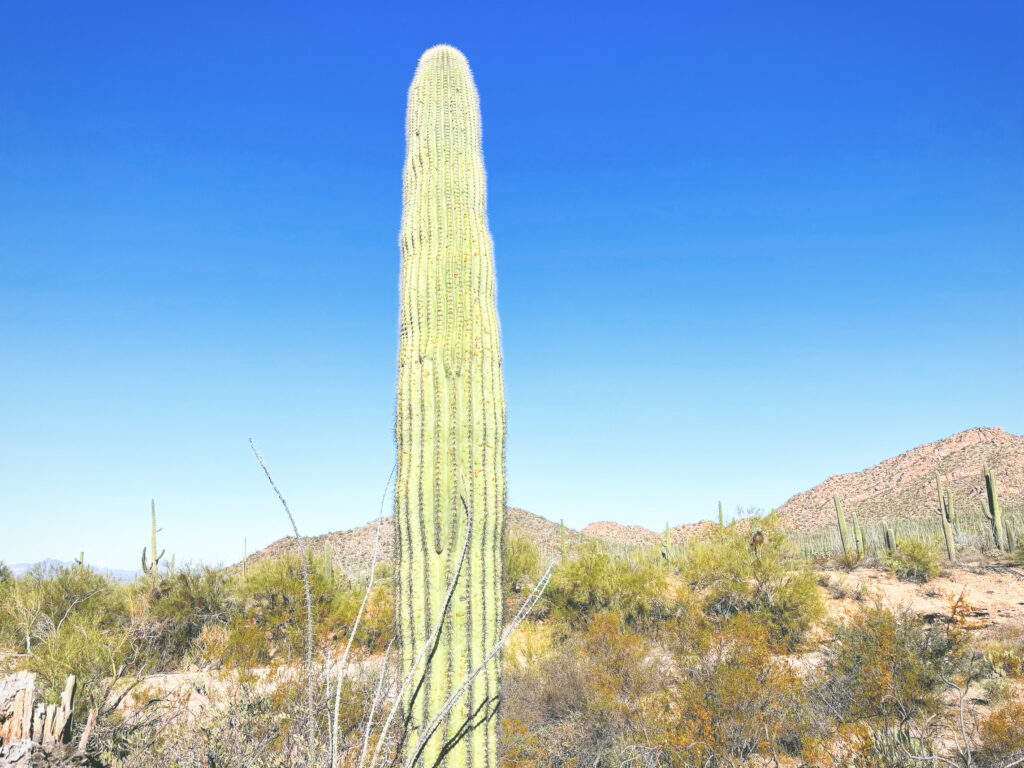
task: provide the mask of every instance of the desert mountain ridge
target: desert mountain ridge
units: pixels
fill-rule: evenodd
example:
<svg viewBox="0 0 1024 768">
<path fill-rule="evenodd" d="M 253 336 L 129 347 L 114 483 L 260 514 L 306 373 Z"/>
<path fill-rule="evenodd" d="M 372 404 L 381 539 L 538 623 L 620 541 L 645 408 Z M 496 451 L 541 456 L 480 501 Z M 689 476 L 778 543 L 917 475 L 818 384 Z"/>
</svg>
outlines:
<svg viewBox="0 0 1024 768">
<path fill-rule="evenodd" d="M 1024 438 L 997 428 L 979 427 L 918 447 L 859 472 L 834 475 L 818 485 L 789 499 L 775 512 L 785 529 L 811 533 L 835 524 L 833 495 L 838 495 L 847 510 L 855 510 L 863 521 L 902 518 L 927 518 L 935 513 L 936 491 L 934 473 L 939 472 L 961 510 L 979 510 L 985 495 L 982 471 L 985 464 L 994 472 L 1002 506 L 1007 509 L 1024 508 Z M 336 566 L 353 576 L 367 572 L 372 557 L 378 522 L 351 529 L 307 538 L 307 545 L 313 556 L 321 556 L 329 543 Z M 607 521 L 591 523 L 581 530 L 565 529 L 565 538 L 572 546 L 591 539 L 630 546 L 659 544 L 664 534 L 639 526 Z M 563 535 L 560 524 L 518 508 L 508 508 L 508 530 L 535 543 L 546 558 L 557 555 Z M 705 521 L 671 528 L 670 537 L 676 544 L 714 529 L 717 522 Z M 381 518 L 379 562 L 390 562 L 394 555 L 394 532 L 390 517 Z M 281 539 L 249 557 L 249 564 L 296 550 L 294 537 Z"/>
</svg>

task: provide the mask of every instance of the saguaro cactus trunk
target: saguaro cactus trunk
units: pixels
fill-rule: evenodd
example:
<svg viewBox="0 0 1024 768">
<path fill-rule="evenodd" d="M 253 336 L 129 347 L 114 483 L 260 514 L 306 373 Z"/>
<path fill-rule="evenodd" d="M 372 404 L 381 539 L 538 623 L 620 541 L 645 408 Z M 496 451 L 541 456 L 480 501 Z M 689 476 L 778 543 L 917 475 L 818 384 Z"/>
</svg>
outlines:
<svg viewBox="0 0 1024 768">
<path fill-rule="evenodd" d="M 487 224 L 485 178 L 478 97 L 466 58 L 454 48 L 439 45 L 422 55 L 408 97 L 407 138 L 401 242 L 402 261 L 397 426 L 398 474 L 395 497 L 398 570 L 396 593 L 404 678 L 412 677 L 403 702 L 407 720 L 406 761 L 463 768 L 497 768 L 497 720 L 500 656 L 490 660 L 446 716 L 437 717 L 451 695 L 465 682 L 499 640 L 502 626 L 501 573 L 506 504 L 505 461 L 505 412 L 492 243 Z M 454 582 L 450 604 L 445 601 Z"/>
</svg>

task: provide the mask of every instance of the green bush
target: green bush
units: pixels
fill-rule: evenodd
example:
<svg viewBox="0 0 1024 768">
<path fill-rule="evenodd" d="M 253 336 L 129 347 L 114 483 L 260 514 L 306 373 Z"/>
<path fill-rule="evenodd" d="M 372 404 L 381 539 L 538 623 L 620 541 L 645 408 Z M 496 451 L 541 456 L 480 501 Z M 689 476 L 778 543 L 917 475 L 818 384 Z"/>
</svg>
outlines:
<svg viewBox="0 0 1024 768">
<path fill-rule="evenodd" d="M 815 575 L 793 549 L 786 537 L 771 518 L 750 520 L 745 526 L 731 525 L 723 531 L 688 546 L 682 557 L 673 562 L 681 577 L 701 599 L 705 615 L 719 623 L 743 613 L 753 615 L 767 629 L 773 645 L 791 649 L 800 642 L 812 624 L 825 614 Z M 753 531 L 760 531 L 766 540 L 757 552 L 752 547 Z"/>
<path fill-rule="evenodd" d="M 893 554 L 885 556 L 885 566 L 901 580 L 919 583 L 924 583 L 940 575 L 940 564 L 941 553 L 937 547 L 919 538 L 911 538 L 900 542 L 899 546 Z"/>
<path fill-rule="evenodd" d="M 506 536 L 503 552 L 503 591 L 506 595 L 519 592 L 535 584 L 542 572 L 541 557 L 538 547 L 527 538 L 510 529 Z"/>
<path fill-rule="evenodd" d="M 154 669 L 168 669 L 176 667 L 192 652 L 194 643 L 207 626 L 225 624 L 233 613 L 233 607 L 229 594 L 229 580 L 224 571 L 202 566 L 188 566 L 179 570 L 172 576 L 162 577 L 154 586 L 150 578 L 141 579 L 132 584 L 132 590 L 144 600 L 143 624 L 152 655 L 151 659 Z"/>
<path fill-rule="evenodd" d="M 583 546 L 574 557 L 555 571 L 545 596 L 555 615 L 578 627 L 600 612 L 615 612 L 628 622 L 635 624 L 665 616 L 666 572 L 653 557 L 616 558 L 600 544 L 592 542 Z"/>
</svg>

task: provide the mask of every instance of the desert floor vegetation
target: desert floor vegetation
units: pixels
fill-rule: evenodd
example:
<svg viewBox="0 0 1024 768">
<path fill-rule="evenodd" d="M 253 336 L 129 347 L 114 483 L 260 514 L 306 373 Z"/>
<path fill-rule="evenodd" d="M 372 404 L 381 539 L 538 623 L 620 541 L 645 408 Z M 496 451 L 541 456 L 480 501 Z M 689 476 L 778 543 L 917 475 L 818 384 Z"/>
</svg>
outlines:
<svg viewBox="0 0 1024 768">
<path fill-rule="evenodd" d="M 923 613 L 887 600 L 855 578 L 863 570 L 816 570 L 770 516 L 724 526 L 681 547 L 614 548 L 590 541 L 556 562 L 544 594 L 512 638 L 505 657 L 501 714 L 502 764 L 509 766 L 907 766 L 930 762 L 950 765 L 1003 766 L 1021 758 L 1020 723 L 1024 697 L 1024 623 L 993 624 L 962 595 L 934 593 L 941 608 Z M 402 737 L 397 727 L 376 750 L 381 718 L 398 690 L 400 671 L 390 650 L 395 621 L 390 566 L 380 565 L 358 622 L 367 584 L 343 577 L 326 558 L 309 558 L 318 702 L 312 744 L 306 723 L 302 563 L 296 555 L 287 555 L 239 570 L 190 566 L 128 584 L 116 583 L 84 566 L 37 569 L 17 578 L 0 570 L 0 639 L 4 667 L 35 671 L 47 703 L 56 700 L 68 674 L 76 675 L 82 688 L 73 728 L 80 730 L 90 707 L 100 712 L 90 750 L 103 765 L 233 766 L 330 765 L 335 698 L 338 706 L 337 765 L 361 765 L 376 751 L 381 764 L 394 760 Z M 506 620 L 544 576 L 542 553 L 528 537 L 512 530 L 505 551 Z M 337 663 L 354 628 L 350 670 L 339 690 L 330 688 L 329 663 Z M 751 530 L 765 532 L 763 547 L 751 548 Z M 907 562 L 921 560 L 915 544 L 907 544 Z"/>
</svg>

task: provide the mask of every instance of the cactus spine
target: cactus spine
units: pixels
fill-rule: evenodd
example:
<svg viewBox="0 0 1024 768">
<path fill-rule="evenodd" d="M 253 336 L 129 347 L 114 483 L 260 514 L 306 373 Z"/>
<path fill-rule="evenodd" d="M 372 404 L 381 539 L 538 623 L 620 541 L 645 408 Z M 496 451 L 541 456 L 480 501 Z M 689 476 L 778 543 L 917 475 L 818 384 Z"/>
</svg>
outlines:
<svg viewBox="0 0 1024 768">
<path fill-rule="evenodd" d="M 983 470 L 988 502 L 988 509 L 983 505 L 983 510 L 992 527 L 995 544 L 998 550 L 1012 551 L 1005 533 L 1002 517 L 1001 507 L 999 501 L 994 476 L 986 465 Z"/>
<path fill-rule="evenodd" d="M 414 676 L 402 702 L 406 715 L 408 760 L 438 767 L 496 768 L 500 654 L 490 660 L 432 734 L 428 730 L 445 701 L 479 667 L 499 639 L 502 625 L 501 553 L 506 511 L 505 460 L 505 415 L 492 243 L 486 220 L 486 195 L 478 98 L 466 57 L 450 46 L 436 46 L 422 55 L 408 95 L 401 246 L 402 260 L 398 400 L 396 423 L 398 470 L 395 498 L 397 554 L 396 604 L 402 651 L 403 678 Z M 429 655 L 417 662 L 436 626 L 442 627 Z M 445 602 L 451 584 L 455 584 L 450 603 Z"/>
<path fill-rule="evenodd" d="M 850 535 L 843 512 L 843 508 L 841 502 L 835 493 L 833 499 L 837 517 L 843 553 L 848 556 L 851 552 L 851 548 Z"/>
<path fill-rule="evenodd" d="M 941 478 L 936 472 L 936 481 L 939 500 L 939 510 L 941 525 L 948 557 L 951 562 L 955 561 L 956 557 L 956 551 L 953 530 L 951 523 L 951 511 L 948 496 L 945 495 Z"/>
<path fill-rule="evenodd" d="M 159 563 L 164 556 L 166 550 L 161 551 L 159 555 L 156 554 L 157 550 L 157 539 L 156 535 L 158 531 L 156 523 L 155 506 L 155 500 L 151 500 L 151 548 L 150 552 L 153 557 L 151 565 L 147 561 L 147 549 L 143 547 L 141 563 L 143 572 L 150 571 L 155 582 L 159 577 Z"/>
</svg>

